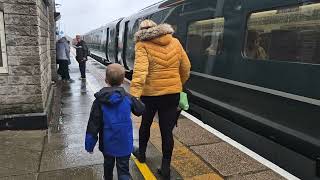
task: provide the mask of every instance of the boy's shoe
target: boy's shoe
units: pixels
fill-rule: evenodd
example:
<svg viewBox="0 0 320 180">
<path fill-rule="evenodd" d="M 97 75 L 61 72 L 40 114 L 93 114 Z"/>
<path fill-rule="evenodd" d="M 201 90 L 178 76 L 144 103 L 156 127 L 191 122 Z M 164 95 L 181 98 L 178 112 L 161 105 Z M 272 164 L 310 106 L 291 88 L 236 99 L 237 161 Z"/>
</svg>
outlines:
<svg viewBox="0 0 320 180">
<path fill-rule="evenodd" d="M 146 157 L 145 153 L 140 153 L 138 148 L 134 148 L 134 150 L 132 154 L 137 158 L 140 163 L 145 163 L 146 161 Z"/>
<path fill-rule="evenodd" d="M 79 80 L 86 80 L 86 78 L 84 78 L 80 77 Z"/>
</svg>

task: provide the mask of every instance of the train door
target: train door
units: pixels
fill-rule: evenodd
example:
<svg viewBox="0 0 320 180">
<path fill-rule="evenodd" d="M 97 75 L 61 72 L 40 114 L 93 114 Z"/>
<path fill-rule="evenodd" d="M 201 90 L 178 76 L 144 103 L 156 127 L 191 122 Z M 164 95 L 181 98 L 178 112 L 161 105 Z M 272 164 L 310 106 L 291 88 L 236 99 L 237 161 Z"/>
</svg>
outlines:
<svg viewBox="0 0 320 180">
<path fill-rule="evenodd" d="M 108 51 L 109 37 L 109 26 L 106 31 L 106 37 L 105 50 L 106 59 L 110 62 L 109 58 L 108 57 Z"/>
<path fill-rule="evenodd" d="M 116 63 L 116 57 L 115 59 L 116 53 L 115 55 L 116 51 L 116 32 L 117 34 L 116 29 L 116 24 L 112 23 L 112 25 L 110 27 L 109 31 L 109 35 L 108 52 L 108 60 L 113 63 Z"/>
<path fill-rule="evenodd" d="M 130 69 L 129 68 L 126 61 L 125 62 L 126 56 L 127 46 L 128 30 L 128 26 L 130 21 L 126 21 L 124 27 L 123 40 L 122 55 L 123 65 L 124 65 L 126 69 Z"/>
<path fill-rule="evenodd" d="M 135 18 L 129 19 L 131 20 L 127 22 L 127 33 L 125 34 L 126 38 L 126 42 L 124 45 L 125 48 L 124 53 L 124 60 L 126 64 L 126 65 L 130 71 L 133 70 L 135 55 L 135 47 L 134 34 L 138 31 L 139 25 L 142 19 L 145 19 L 145 17 L 140 17 Z"/>
<path fill-rule="evenodd" d="M 115 45 L 115 52 L 114 57 L 115 55 L 115 61 L 116 63 L 120 63 L 119 60 L 118 56 L 119 50 L 119 38 L 120 30 L 120 26 L 122 19 L 122 17 L 116 24 L 116 30 Z"/>
</svg>

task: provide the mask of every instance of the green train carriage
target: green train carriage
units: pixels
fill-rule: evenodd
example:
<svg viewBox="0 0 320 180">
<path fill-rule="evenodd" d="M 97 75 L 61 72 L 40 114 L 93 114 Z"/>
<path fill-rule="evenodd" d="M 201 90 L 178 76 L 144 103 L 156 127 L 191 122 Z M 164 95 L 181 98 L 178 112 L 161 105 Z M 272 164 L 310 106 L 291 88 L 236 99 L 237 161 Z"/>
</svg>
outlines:
<svg viewBox="0 0 320 180">
<path fill-rule="evenodd" d="M 133 35 L 137 31 L 139 23 L 144 19 L 151 19 L 158 23 L 166 22 L 172 25 L 176 31 L 174 35 L 181 41 L 187 52 L 192 64 L 192 70 L 190 79 L 186 85 L 189 96 L 191 107 L 189 113 L 197 117 L 205 123 L 218 130 L 302 179 L 320 179 L 320 85 L 319 81 L 320 73 L 320 4 L 316 1 L 294 0 L 169 0 L 160 2 L 144 9 L 129 17 L 116 21 L 116 36 L 108 37 L 117 40 L 116 49 L 108 52 L 106 57 L 110 62 L 123 64 L 127 70 L 127 78 L 131 78 L 134 62 L 134 46 Z"/>
</svg>

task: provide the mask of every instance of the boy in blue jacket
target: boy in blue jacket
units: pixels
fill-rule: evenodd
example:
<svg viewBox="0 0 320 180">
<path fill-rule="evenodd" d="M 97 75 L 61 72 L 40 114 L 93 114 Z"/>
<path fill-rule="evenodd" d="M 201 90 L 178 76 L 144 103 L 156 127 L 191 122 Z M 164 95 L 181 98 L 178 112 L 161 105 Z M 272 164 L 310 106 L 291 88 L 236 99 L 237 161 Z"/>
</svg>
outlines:
<svg viewBox="0 0 320 180">
<path fill-rule="evenodd" d="M 106 82 L 110 87 L 102 88 L 99 92 L 95 94 L 95 99 L 93 103 L 87 128 L 85 142 L 85 149 L 91 154 L 98 140 L 98 133 L 99 135 L 99 150 L 104 154 L 104 177 L 106 180 L 113 179 L 113 170 L 115 162 L 116 161 L 118 177 L 119 180 L 129 180 L 131 177 L 129 171 L 129 159 L 133 149 L 133 132 L 131 116 L 131 112 L 137 116 L 141 116 L 144 110 L 144 105 L 140 101 L 126 93 L 123 87 L 119 87 L 123 84 L 125 73 L 124 68 L 118 64 L 112 64 L 107 67 L 106 74 Z"/>
</svg>

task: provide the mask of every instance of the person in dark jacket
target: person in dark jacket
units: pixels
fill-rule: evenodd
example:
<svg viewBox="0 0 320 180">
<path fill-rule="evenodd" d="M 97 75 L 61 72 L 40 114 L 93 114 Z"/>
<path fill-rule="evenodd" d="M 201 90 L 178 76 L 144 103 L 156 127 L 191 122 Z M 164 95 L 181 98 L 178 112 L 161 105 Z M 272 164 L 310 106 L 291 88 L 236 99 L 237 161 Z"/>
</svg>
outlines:
<svg viewBox="0 0 320 180">
<path fill-rule="evenodd" d="M 56 46 L 56 58 L 58 63 L 59 61 L 59 67 L 58 72 L 61 76 L 62 80 L 67 81 L 71 81 L 69 73 L 68 65 L 70 64 L 70 47 L 66 38 L 64 37 L 63 37 L 57 41 Z"/>
<path fill-rule="evenodd" d="M 77 43 L 76 46 L 76 60 L 78 61 L 79 65 L 79 67 L 81 75 L 80 79 L 82 80 L 86 79 L 86 64 L 88 53 L 88 48 L 85 41 L 83 40 L 81 40 L 81 36 L 79 35 L 77 35 L 76 38 Z"/>
<path fill-rule="evenodd" d="M 110 85 L 111 87 L 102 88 L 99 92 L 95 94 L 95 100 L 93 103 L 87 128 L 85 142 L 85 150 L 92 153 L 98 139 L 98 133 L 99 135 L 99 150 L 104 154 L 104 178 L 108 180 L 113 178 L 113 169 L 116 160 L 118 177 L 119 180 L 129 180 L 131 177 L 129 171 L 129 159 L 133 149 L 133 132 L 131 116 L 131 111 L 135 116 L 140 116 L 144 110 L 144 104 L 134 97 L 130 95 L 121 87 L 120 87 L 124 80 L 125 70 L 120 64 L 112 64 L 107 67 L 106 76 L 106 83 Z"/>
</svg>

